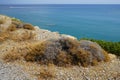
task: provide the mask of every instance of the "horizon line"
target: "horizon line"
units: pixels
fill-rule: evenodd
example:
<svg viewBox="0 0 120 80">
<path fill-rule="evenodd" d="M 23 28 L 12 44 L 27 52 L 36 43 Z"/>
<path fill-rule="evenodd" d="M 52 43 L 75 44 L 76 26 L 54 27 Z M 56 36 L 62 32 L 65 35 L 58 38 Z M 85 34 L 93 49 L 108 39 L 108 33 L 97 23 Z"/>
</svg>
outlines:
<svg viewBox="0 0 120 80">
<path fill-rule="evenodd" d="M 46 4 L 48 3 L 43 4 L 45 3 L 35 4 L 30 3 L 26 3 L 24 4 L 0 4 L 1 5 L 63 5 L 61 4 L 71 5 L 69 4 L 71 3 L 64 3 L 60 4 L 56 3 L 57 4 L 53 3 L 53 4 L 50 3 Z M 92 3 L 88 3 L 84 4 L 86 3 L 80 3 L 82 4 L 78 4 L 79 5 L 120 5 L 120 3 L 115 4 L 117 3 L 111 3 L 113 4 L 109 3 L 94 3 L 90 4 Z M 71 4 L 72 5 L 77 5 L 77 4 Z"/>
</svg>

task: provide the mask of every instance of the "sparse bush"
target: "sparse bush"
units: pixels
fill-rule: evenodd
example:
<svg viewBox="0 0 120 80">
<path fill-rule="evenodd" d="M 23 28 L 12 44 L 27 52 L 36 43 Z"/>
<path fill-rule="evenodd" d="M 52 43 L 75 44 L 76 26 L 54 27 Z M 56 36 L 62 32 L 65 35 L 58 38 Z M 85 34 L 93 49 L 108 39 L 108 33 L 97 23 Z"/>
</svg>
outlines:
<svg viewBox="0 0 120 80">
<path fill-rule="evenodd" d="M 32 31 L 20 29 L 19 30 L 15 30 L 15 31 L 10 33 L 10 39 L 16 41 L 21 41 L 30 40 L 34 38 L 35 35 Z"/>
<path fill-rule="evenodd" d="M 12 24 L 16 26 L 16 28 L 23 28 L 23 23 L 14 21 L 12 21 Z"/>
<path fill-rule="evenodd" d="M 11 18 L 12 22 L 15 22 L 22 23 L 22 21 L 16 18 Z"/>
<path fill-rule="evenodd" d="M 6 23 L 6 19 L 7 21 L 6 16 L 2 15 L 0 15 L 0 16 L 0 25 Z"/>
<path fill-rule="evenodd" d="M 41 73 L 37 74 L 38 78 L 41 80 L 45 79 L 46 80 L 47 79 L 52 80 L 50 79 L 54 80 L 53 79 L 55 76 L 55 68 L 53 64 L 48 64 L 48 66 L 46 67 L 41 67 L 40 72 Z"/>
<path fill-rule="evenodd" d="M 13 52 L 9 52 L 11 53 L 4 54 L 3 59 L 4 61 L 8 62 L 12 62 L 18 60 L 22 59 L 21 58 L 21 55 L 19 53 Z"/>
<path fill-rule="evenodd" d="M 5 22 L 5 20 L 1 19 L 0 20 L 0 24 L 4 24 Z"/>
<path fill-rule="evenodd" d="M 78 53 L 76 54 L 75 55 L 77 59 L 75 60 L 77 60 L 77 64 L 79 64 L 79 62 L 82 66 L 87 67 L 89 65 L 91 65 L 90 58 L 90 54 L 86 51 L 82 49 L 79 49 Z"/>
<path fill-rule="evenodd" d="M 98 61 L 95 59 L 94 58 L 91 64 L 93 66 L 94 66 L 98 65 Z"/>
<path fill-rule="evenodd" d="M 33 44 L 28 47 L 29 51 L 27 53 L 24 57 L 26 61 L 33 61 L 31 62 L 36 61 L 37 61 L 37 62 L 42 60 L 44 57 L 43 56 L 45 52 L 45 48 L 46 42 L 41 42 L 43 43 L 39 42 L 34 44 Z"/>
<path fill-rule="evenodd" d="M 0 32 L 0 42 L 4 41 L 9 38 L 9 33 L 5 32 Z"/>
<path fill-rule="evenodd" d="M 30 30 L 34 30 L 34 28 L 31 24 L 27 24 L 27 23 L 23 25 L 23 28 L 26 29 Z"/>
<path fill-rule="evenodd" d="M 83 40 L 79 42 L 79 41 L 68 38 L 62 38 L 55 40 L 51 40 L 39 42 L 35 42 L 31 44 L 30 44 L 26 47 L 25 48 L 26 52 L 22 55 L 18 55 L 18 53 L 14 53 L 13 56 L 11 53 L 7 54 L 7 55 L 4 59 L 4 60 L 8 60 L 12 61 L 20 59 L 20 57 L 24 58 L 24 60 L 33 62 L 37 62 L 41 64 L 50 64 L 50 63 L 54 64 L 58 66 L 62 66 L 75 65 L 81 65 L 85 67 L 89 66 L 90 65 L 96 65 L 99 63 L 97 62 L 104 61 L 109 61 L 109 57 L 107 53 L 108 52 L 106 52 L 96 43 L 90 41 L 84 40 Z M 9 57 L 9 58 L 7 57 L 8 55 Z M 18 57 L 15 56 L 17 55 Z"/>
<path fill-rule="evenodd" d="M 101 40 L 91 39 L 87 38 L 83 38 L 81 39 L 88 40 L 98 43 L 98 44 L 105 50 L 110 53 L 114 54 L 118 56 L 120 56 L 120 42 L 113 42 Z"/>
<path fill-rule="evenodd" d="M 72 57 L 69 53 L 68 55 L 65 51 L 60 51 L 60 52 L 57 56 L 55 62 L 54 60 L 54 64 L 58 65 L 59 66 L 67 66 L 71 65 L 72 61 Z"/>
<path fill-rule="evenodd" d="M 62 38 L 62 39 L 47 41 L 40 43 L 39 43 L 32 45 L 31 46 L 29 51 L 25 57 L 26 62 L 27 61 L 32 61 L 32 62 L 36 61 L 39 62 L 43 64 L 47 64 L 52 63 L 59 66 L 75 65 L 79 65 L 80 64 L 85 67 L 89 65 L 97 65 L 98 62 L 103 61 L 109 61 L 109 57 L 107 53 L 108 52 L 106 52 L 97 44 L 90 41 L 80 41 L 80 42 L 76 40 L 71 39 L 67 38 L 69 39 Z"/>
<path fill-rule="evenodd" d="M 93 61 L 93 60 L 95 61 L 96 59 L 96 63 L 100 61 L 108 61 L 109 59 L 109 58 L 108 54 L 103 52 L 104 50 L 97 44 L 90 41 L 80 41 L 80 42 L 76 40 L 71 39 L 67 38 L 69 39 L 63 39 L 65 38 L 59 40 L 60 45 L 61 43 L 62 49 L 61 51 L 65 52 L 64 53 L 64 55 L 62 54 L 64 58 L 65 59 L 72 62 L 69 62 L 74 65 L 78 65 L 80 62 L 82 66 L 87 66 L 94 63 L 95 64 Z M 67 58 L 65 55 L 66 52 Z M 70 56 L 69 58 L 67 57 Z M 66 64 L 65 62 L 64 65 Z"/>
<path fill-rule="evenodd" d="M 12 24 L 8 27 L 7 31 L 15 31 L 16 29 L 16 25 Z"/>
<path fill-rule="evenodd" d="M 107 52 L 103 50 L 104 57 L 105 57 L 104 61 L 107 62 L 110 60 L 110 57 Z"/>
</svg>

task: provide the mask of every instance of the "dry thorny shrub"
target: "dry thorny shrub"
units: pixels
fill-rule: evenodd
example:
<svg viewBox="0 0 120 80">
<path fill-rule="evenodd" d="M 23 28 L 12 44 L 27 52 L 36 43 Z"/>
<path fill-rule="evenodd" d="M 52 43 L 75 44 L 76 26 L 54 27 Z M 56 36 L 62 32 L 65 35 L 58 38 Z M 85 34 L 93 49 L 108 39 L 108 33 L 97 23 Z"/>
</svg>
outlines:
<svg viewBox="0 0 120 80">
<path fill-rule="evenodd" d="M 26 55 L 24 57 L 26 61 L 33 61 L 31 62 L 36 61 L 40 61 L 44 53 L 45 49 L 45 47 L 46 43 L 44 42 L 39 42 L 32 44 L 28 47 L 28 51 Z"/>
<path fill-rule="evenodd" d="M 35 35 L 36 34 L 31 31 L 20 29 L 21 30 L 17 30 L 13 32 L 11 32 L 10 37 L 11 40 L 18 41 L 23 41 L 33 39 Z"/>
<path fill-rule="evenodd" d="M 33 25 L 27 23 L 23 25 L 23 28 L 26 29 L 31 30 L 35 30 L 33 26 Z"/>
<path fill-rule="evenodd" d="M 10 51 L 10 52 L 3 55 L 3 60 L 7 62 L 12 62 L 18 60 L 20 60 L 22 58 L 21 54 L 18 53 L 14 51 Z"/>
<path fill-rule="evenodd" d="M 7 29 L 7 31 L 15 31 L 17 29 L 16 26 L 17 25 L 11 24 Z"/>
<path fill-rule="evenodd" d="M 5 19 L 3 20 L 4 19 L 0 19 L 0 24 L 4 24 L 6 21 Z"/>
<path fill-rule="evenodd" d="M 0 40 L 1 42 L 7 40 L 7 39 L 15 41 L 21 41 L 30 40 L 34 38 L 35 34 L 34 32 L 26 30 L 21 30 L 23 29 L 14 31 L 14 27 L 13 29 L 8 29 L 13 32 L 0 32 Z"/>
<path fill-rule="evenodd" d="M 56 72 L 55 74 L 55 66 L 52 64 L 48 64 L 48 66 L 44 67 L 46 66 L 42 66 L 40 69 L 40 73 L 35 75 L 40 79 L 38 80 L 44 80 L 42 79 L 46 80 L 47 79 L 52 80 L 55 76 Z"/>
<path fill-rule="evenodd" d="M 0 32 L 0 42 L 4 41 L 9 38 L 9 33 L 7 32 Z"/>
<path fill-rule="evenodd" d="M 104 50 L 100 49 L 101 50 L 97 49 L 98 48 L 94 46 L 90 47 L 92 46 L 86 46 L 90 48 L 89 50 L 86 50 L 80 47 L 79 41 L 70 39 L 63 39 L 65 38 L 62 39 L 50 41 L 46 41 L 38 42 L 28 45 L 26 49 L 26 53 L 23 53 L 25 54 L 21 56 L 25 59 L 24 60 L 33 62 L 37 62 L 43 64 L 47 64 L 52 63 L 58 66 L 62 66 L 75 65 L 79 65 L 79 64 L 86 67 L 86 66 L 91 65 L 96 65 L 99 63 L 97 62 L 104 61 L 109 61 L 109 57 L 107 53 Z"/>
<path fill-rule="evenodd" d="M 27 29 L 17 29 L 15 24 L 11 24 L 7 29 L 8 30 L 3 32 L 0 28 L 1 32 L 0 30 L 0 42 L 6 41 L 7 39 L 15 41 L 22 41 L 29 40 L 33 39 L 35 35 L 34 31 L 33 31 L 29 29 L 34 29 L 30 26 L 29 28 L 29 25 L 25 24 L 27 25 Z"/>
<path fill-rule="evenodd" d="M 45 41 L 41 43 L 37 43 L 36 45 L 32 45 L 30 50 L 27 54 L 25 58 L 28 61 L 38 61 L 36 62 L 47 64 L 52 63 L 59 66 L 73 65 L 77 65 L 81 64 L 83 66 L 93 65 L 97 65 L 99 63 L 97 62 L 104 61 L 109 61 L 109 57 L 107 53 L 106 51 L 105 53 L 105 51 L 101 49 L 97 49 L 97 47 L 93 46 L 88 46 L 90 49 L 90 51 L 85 50 L 79 46 L 79 41 L 70 39 L 59 39 L 61 40 L 51 41 Z"/>
</svg>

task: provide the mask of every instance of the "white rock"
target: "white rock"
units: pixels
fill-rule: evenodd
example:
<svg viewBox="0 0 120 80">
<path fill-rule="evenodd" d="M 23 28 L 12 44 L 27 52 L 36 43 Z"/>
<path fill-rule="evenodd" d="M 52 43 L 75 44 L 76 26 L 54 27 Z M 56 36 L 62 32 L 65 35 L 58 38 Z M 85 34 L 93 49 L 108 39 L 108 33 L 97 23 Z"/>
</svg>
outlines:
<svg viewBox="0 0 120 80">
<path fill-rule="evenodd" d="M 70 35 L 62 34 L 61 36 L 65 38 L 78 39 L 75 37 Z"/>
</svg>

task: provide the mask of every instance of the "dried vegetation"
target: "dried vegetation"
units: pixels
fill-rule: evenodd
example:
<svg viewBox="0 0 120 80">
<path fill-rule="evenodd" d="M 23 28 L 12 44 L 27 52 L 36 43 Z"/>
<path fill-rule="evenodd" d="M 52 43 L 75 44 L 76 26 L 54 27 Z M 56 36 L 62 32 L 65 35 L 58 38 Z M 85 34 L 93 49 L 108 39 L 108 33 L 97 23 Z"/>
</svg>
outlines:
<svg viewBox="0 0 120 80">
<path fill-rule="evenodd" d="M 106 52 L 102 49 L 99 50 L 99 48 L 95 47 L 94 48 L 90 46 L 87 46 L 92 50 L 93 48 L 93 51 L 88 51 L 80 47 L 80 45 L 79 41 L 71 39 L 67 39 L 63 38 L 61 39 L 48 41 L 36 42 L 28 45 L 25 50 L 27 51 L 22 56 L 24 59 L 25 60 L 29 62 L 36 62 L 42 64 L 54 64 L 58 66 L 64 66 L 77 65 L 81 65 L 85 67 L 89 66 L 90 65 L 96 65 L 99 63 L 97 62 L 105 61 L 109 61 L 109 57 L 107 53 L 108 52 Z M 14 55 L 15 57 L 15 54 L 11 54 L 9 55 L 9 54 L 5 56 L 8 56 L 8 55 L 13 57 Z M 19 48 L 17 49 L 16 50 L 16 51 L 20 49 Z M 94 53 L 95 51 L 99 51 L 95 53 Z M 5 57 L 6 60 L 7 57 Z M 93 42 L 92 44 L 94 44 Z M 21 54 L 20 52 L 19 54 Z M 17 54 L 16 56 L 18 56 Z M 9 61 L 11 61 L 10 59 Z"/>
</svg>

